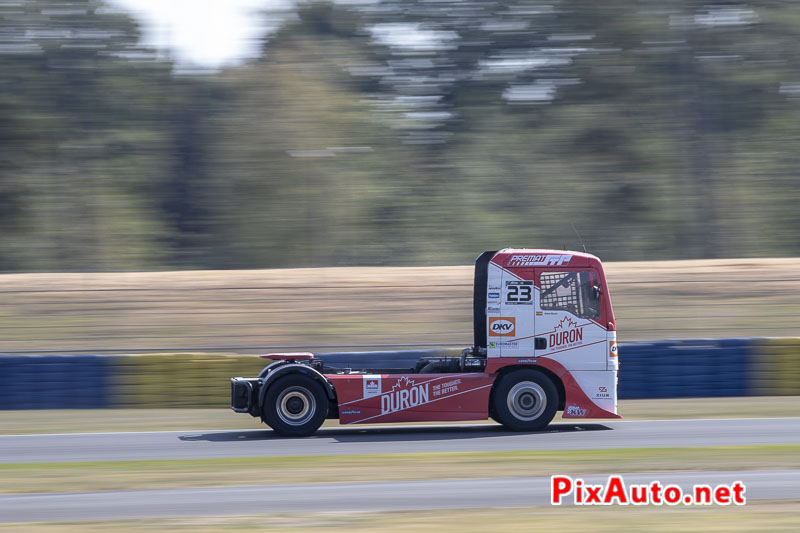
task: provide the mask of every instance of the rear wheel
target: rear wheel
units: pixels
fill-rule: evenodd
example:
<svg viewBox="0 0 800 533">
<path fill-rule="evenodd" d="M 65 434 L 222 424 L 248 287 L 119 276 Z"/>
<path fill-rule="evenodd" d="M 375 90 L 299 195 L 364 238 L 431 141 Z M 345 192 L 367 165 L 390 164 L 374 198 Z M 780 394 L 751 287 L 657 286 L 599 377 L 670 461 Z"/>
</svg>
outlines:
<svg viewBox="0 0 800 533">
<path fill-rule="evenodd" d="M 323 424 L 328 412 L 329 400 L 321 384 L 312 378 L 302 374 L 289 374 L 278 379 L 270 385 L 265 395 L 262 407 L 262 419 L 267 424 L 277 433 L 282 436 L 298 437 L 311 435 Z"/>
<path fill-rule="evenodd" d="M 495 391 L 494 398 L 494 419 L 513 431 L 531 431 L 541 429 L 548 425 L 554 417 L 558 406 L 558 392 L 552 381 L 545 375 L 534 370 L 519 370 L 503 376 Z"/>
</svg>

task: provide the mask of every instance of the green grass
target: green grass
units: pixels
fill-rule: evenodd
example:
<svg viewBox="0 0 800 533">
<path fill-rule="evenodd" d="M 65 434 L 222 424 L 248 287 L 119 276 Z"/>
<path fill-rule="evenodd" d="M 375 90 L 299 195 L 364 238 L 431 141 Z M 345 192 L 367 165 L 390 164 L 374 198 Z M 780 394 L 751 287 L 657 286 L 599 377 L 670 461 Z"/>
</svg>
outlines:
<svg viewBox="0 0 800 533">
<path fill-rule="evenodd" d="M 480 508 L 480 502 L 465 502 L 466 509 L 431 511 L 414 511 L 371 513 L 314 513 L 168 519 L 131 520 L 127 521 L 0 525 L 0 532 L 29 533 L 88 533 L 112 531 L 116 533 L 129 533 L 167 531 L 188 532 L 279 531 L 293 533 L 316 531 L 367 531 L 398 532 L 413 531 L 418 533 L 452 531 L 463 533 L 484 533 L 488 531 L 511 533 L 537 531 L 567 533 L 642 531 L 657 533 L 673 532 L 734 533 L 758 531 L 797 533 L 800 501 L 780 502 L 749 502 L 745 507 L 619 507 L 558 507 Z"/>
<path fill-rule="evenodd" d="M 644 448 L 568 451 L 479 452 L 384 454 L 350 456 L 307 456 L 178 460 L 124 461 L 62 463 L 0 464 L 0 493 L 64 492 L 196 487 L 207 486 L 235 486 L 249 483 L 260 484 L 288 484 L 375 481 L 377 472 L 381 481 L 547 476 L 555 472 L 571 475 L 622 472 L 800 468 L 800 445 L 790 445 L 684 448 Z"/>
<path fill-rule="evenodd" d="M 0 411 L 0 435 L 92 432 L 195 430 L 222 430 L 267 429 L 260 421 L 247 415 L 237 414 L 226 408 L 213 409 L 109 409 L 87 410 L 36 410 Z M 791 416 L 800 411 L 800 396 L 767 397 L 711 398 L 692 398 L 661 400 L 624 400 L 619 402 L 619 411 L 626 420 L 749 417 L 770 417 Z M 325 426 L 338 426 L 338 421 L 328 421 Z M 562 421 L 558 416 L 554 422 Z M 489 421 L 476 421 L 485 424 Z"/>
</svg>

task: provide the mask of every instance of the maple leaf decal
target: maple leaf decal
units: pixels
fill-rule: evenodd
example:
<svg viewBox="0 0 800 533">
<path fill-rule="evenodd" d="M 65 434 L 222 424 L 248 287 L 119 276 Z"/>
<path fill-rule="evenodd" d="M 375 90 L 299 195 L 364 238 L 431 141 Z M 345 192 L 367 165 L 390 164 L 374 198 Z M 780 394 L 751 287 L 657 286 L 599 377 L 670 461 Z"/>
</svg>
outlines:
<svg viewBox="0 0 800 533">
<path fill-rule="evenodd" d="M 397 380 L 396 384 L 393 386 L 392 391 L 403 389 L 408 389 L 414 385 L 414 381 L 409 379 L 406 375 Z"/>
<path fill-rule="evenodd" d="M 577 328 L 578 324 L 570 319 L 567 315 L 559 323 L 559 324 L 555 326 L 554 331 L 561 330 L 565 331 L 572 328 Z"/>
</svg>

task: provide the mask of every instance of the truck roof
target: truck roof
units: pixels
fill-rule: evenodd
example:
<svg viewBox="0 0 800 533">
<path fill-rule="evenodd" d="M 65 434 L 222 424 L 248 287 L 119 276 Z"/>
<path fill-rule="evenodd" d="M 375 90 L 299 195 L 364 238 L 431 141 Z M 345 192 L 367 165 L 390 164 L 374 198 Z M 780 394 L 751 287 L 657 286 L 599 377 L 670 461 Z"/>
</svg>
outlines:
<svg viewBox="0 0 800 533">
<path fill-rule="evenodd" d="M 491 261 L 499 266 L 508 268 L 542 266 L 563 266 L 578 267 L 599 266 L 600 260 L 594 255 L 582 252 L 562 250 L 531 248 L 506 248 L 499 251 L 492 257 Z"/>
</svg>

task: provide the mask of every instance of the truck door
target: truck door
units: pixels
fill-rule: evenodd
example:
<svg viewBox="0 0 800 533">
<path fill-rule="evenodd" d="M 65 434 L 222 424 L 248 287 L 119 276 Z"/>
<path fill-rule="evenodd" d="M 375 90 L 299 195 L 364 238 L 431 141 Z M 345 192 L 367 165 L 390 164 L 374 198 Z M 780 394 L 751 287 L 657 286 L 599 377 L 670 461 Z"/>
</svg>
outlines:
<svg viewBox="0 0 800 533">
<path fill-rule="evenodd" d="M 499 313 L 494 317 L 492 313 L 488 313 L 488 337 L 489 347 L 497 349 L 501 357 L 530 357 L 534 356 L 535 314 L 535 307 L 536 293 L 534 283 L 534 268 L 514 268 L 501 270 L 499 289 Z"/>
<path fill-rule="evenodd" d="M 596 271 L 589 269 L 566 269 L 562 268 L 536 268 L 534 275 L 538 288 L 538 299 L 535 303 L 535 336 L 537 340 L 536 356 L 547 356 L 563 364 L 567 370 L 606 370 L 607 360 L 607 330 L 604 326 L 602 295 L 600 289 L 600 279 Z"/>
</svg>

